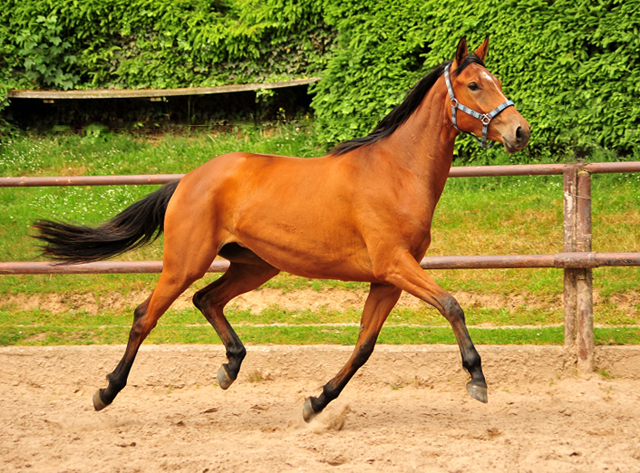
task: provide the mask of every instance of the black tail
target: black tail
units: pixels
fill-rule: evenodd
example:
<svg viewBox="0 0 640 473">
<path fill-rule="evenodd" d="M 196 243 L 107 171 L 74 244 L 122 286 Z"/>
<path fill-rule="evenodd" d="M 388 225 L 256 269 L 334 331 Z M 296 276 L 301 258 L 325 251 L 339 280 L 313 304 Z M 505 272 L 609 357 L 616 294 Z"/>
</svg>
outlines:
<svg viewBox="0 0 640 473">
<path fill-rule="evenodd" d="M 168 204 L 179 182 L 175 181 L 168 184 L 135 203 L 99 227 L 77 226 L 55 221 L 45 220 L 39 220 L 34 223 L 34 228 L 40 233 L 33 236 L 45 243 L 42 247 L 42 254 L 52 259 L 68 263 L 80 263 L 107 259 L 111 257 L 134 249 L 156 240 L 164 231 L 164 218 Z"/>
</svg>

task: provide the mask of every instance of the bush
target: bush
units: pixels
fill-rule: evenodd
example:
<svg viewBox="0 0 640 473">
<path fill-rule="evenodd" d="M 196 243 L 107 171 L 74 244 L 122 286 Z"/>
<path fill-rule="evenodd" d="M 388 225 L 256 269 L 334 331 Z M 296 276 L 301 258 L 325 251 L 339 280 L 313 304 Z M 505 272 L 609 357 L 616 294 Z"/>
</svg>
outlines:
<svg viewBox="0 0 640 473">
<path fill-rule="evenodd" d="M 334 33 L 324 25 L 320 12 L 312 2 L 300 2 L 294 6 L 279 0 L 94 0 L 79 2 L 75 0 L 6 0 L 0 15 L 0 52 L 0 66 L 3 71 L 3 79 L 11 81 L 13 86 L 28 88 L 124 88 L 210 86 L 232 83 L 273 81 L 314 74 L 324 67 L 326 49 L 330 46 Z"/>
<path fill-rule="evenodd" d="M 530 161 L 560 159 L 588 154 L 599 159 L 640 156 L 640 19 L 640 1 L 496 0 L 471 3 L 459 0 L 353 0 L 329 4 L 324 21 L 338 30 L 337 46 L 325 70 L 322 81 L 315 86 L 316 95 L 313 102 L 323 137 L 327 142 L 336 142 L 366 133 L 403 98 L 405 92 L 426 72 L 442 61 L 452 59 L 459 37 L 466 35 L 470 45 L 479 45 L 486 34 L 491 35 L 487 67 L 503 81 L 505 92 L 532 125 L 532 141 L 526 152 L 514 155 L 515 159 Z M 496 159 L 501 151 L 487 152 L 476 148 L 471 140 L 461 138 L 458 152 L 464 161 Z"/>
<path fill-rule="evenodd" d="M 459 38 L 466 35 L 471 45 L 479 44 L 487 33 L 491 37 L 487 67 L 503 81 L 505 92 L 532 125 L 532 141 L 526 151 L 508 158 L 522 161 L 557 160 L 586 156 L 599 159 L 637 159 L 640 154 L 640 0 L 488 0 L 482 3 L 457 0 L 110 0 L 6 0 L 0 15 L 0 108 L 6 101 L 6 91 L 12 88 L 166 88 L 284 80 L 321 74 L 323 80 L 312 87 L 314 108 L 321 137 L 328 146 L 366 133 L 402 99 L 411 86 L 436 65 L 452 57 Z M 465 163 L 505 160 L 502 151 L 483 151 L 462 136 L 456 152 Z"/>
</svg>

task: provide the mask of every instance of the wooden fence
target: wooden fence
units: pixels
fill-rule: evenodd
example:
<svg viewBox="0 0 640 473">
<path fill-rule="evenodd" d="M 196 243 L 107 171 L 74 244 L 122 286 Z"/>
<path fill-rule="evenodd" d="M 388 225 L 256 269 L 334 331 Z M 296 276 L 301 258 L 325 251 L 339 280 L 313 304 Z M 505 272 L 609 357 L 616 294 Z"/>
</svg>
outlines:
<svg viewBox="0 0 640 473">
<path fill-rule="evenodd" d="M 553 267 L 564 269 L 564 294 L 565 348 L 575 354 L 579 373 L 593 372 L 594 364 L 593 302 L 592 268 L 602 266 L 640 266 L 640 253 L 592 253 L 591 242 L 591 174 L 640 172 L 640 162 L 620 162 L 616 163 L 588 163 L 460 167 L 452 167 L 448 177 L 522 176 L 531 175 L 563 175 L 564 186 L 564 252 L 551 255 L 508 255 L 425 257 L 420 263 L 424 269 L 544 268 Z M 0 262 L 0 274 L 77 274 L 100 273 L 158 273 L 162 271 L 162 261 L 108 261 L 83 264 L 63 265 L 47 262 Z M 183 178 L 182 174 L 158 175 L 43 177 L 0 177 L 0 187 L 73 186 L 162 184 Z M 216 259 L 211 266 L 209 272 L 224 272 L 228 267 L 228 262 Z"/>
</svg>

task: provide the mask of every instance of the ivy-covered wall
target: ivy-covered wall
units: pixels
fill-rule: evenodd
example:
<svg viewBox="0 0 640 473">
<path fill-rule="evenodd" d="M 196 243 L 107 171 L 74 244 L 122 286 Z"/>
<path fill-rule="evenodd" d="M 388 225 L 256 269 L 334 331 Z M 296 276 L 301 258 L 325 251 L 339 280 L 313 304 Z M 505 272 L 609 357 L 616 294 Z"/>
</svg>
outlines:
<svg viewBox="0 0 640 473">
<path fill-rule="evenodd" d="M 503 81 L 505 92 L 532 125 L 532 143 L 526 152 L 514 155 L 518 160 L 559 159 L 574 155 L 606 153 L 628 159 L 640 157 L 640 0 L 488 0 L 481 2 L 458 0 L 5 0 L 0 13 L 0 100 L 6 100 L 6 90 L 14 88 L 165 88 L 283 80 L 318 75 L 323 79 L 312 88 L 317 125 L 327 146 L 367 132 L 405 96 L 409 88 L 436 64 L 451 59 L 459 38 L 465 34 L 471 46 L 479 44 L 487 33 L 491 37 L 487 67 Z M 494 155 L 479 151 L 463 139 L 457 151 L 465 161 L 489 159 Z"/>
</svg>

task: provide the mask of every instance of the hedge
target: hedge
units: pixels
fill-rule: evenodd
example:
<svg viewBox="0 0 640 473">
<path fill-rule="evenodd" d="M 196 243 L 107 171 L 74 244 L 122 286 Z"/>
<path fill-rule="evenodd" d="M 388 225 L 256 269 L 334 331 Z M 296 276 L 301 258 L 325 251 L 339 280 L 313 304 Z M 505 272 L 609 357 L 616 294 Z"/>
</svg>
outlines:
<svg viewBox="0 0 640 473">
<path fill-rule="evenodd" d="M 452 59 L 458 39 L 465 34 L 471 45 L 479 45 L 486 34 L 491 35 L 487 67 L 503 81 L 506 94 L 532 125 L 532 140 L 527 152 L 513 156 L 519 160 L 562 159 L 597 154 L 603 160 L 602 151 L 614 152 L 618 158 L 638 156 L 640 152 L 640 0 L 602 1 L 491 0 L 480 2 L 453 0 L 353 0 L 333 3 L 326 9 L 325 21 L 339 31 L 337 46 L 325 70 L 324 79 L 315 88 L 316 95 L 313 104 L 325 140 L 332 142 L 347 139 L 366 132 L 402 98 L 406 90 L 431 68 L 443 61 Z M 478 160 L 496 155 L 477 150 L 468 139 L 457 149 L 465 160 Z"/>
<path fill-rule="evenodd" d="M 532 125 L 532 142 L 527 151 L 513 156 L 524 162 L 598 155 L 598 158 L 638 159 L 640 146 L 640 0 L 579 1 L 557 0 L 488 0 L 480 3 L 461 0 L 112 0 L 6 0 L 0 15 L 0 98 L 11 88 L 164 88 L 282 80 L 321 75 L 322 81 L 312 87 L 314 111 L 322 140 L 328 145 L 368 133 L 385 114 L 401 101 L 410 87 L 434 66 L 451 58 L 460 37 L 465 35 L 472 46 L 480 43 L 486 34 L 491 35 L 487 67 L 503 81 L 505 92 Z M 465 161 L 496 159 L 505 153 L 479 151 L 463 138 L 456 150 Z"/>
<path fill-rule="evenodd" d="M 312 2 L 299 2 L 295 5 L 277 0 L 6 0 L 0 14 L 0 65 L 5 79 L 23 87 L 39 87 L 63 89 L 77 88 L 120 87 L 124 88 L 210 86 L 251 81 L 272 81 L 316 72 L 323 68 L 327 49 L 334 34 L 323 24 L 321 12 Z"/>
</svg>

